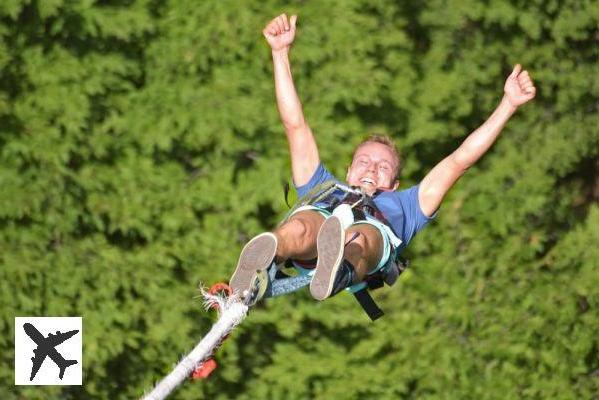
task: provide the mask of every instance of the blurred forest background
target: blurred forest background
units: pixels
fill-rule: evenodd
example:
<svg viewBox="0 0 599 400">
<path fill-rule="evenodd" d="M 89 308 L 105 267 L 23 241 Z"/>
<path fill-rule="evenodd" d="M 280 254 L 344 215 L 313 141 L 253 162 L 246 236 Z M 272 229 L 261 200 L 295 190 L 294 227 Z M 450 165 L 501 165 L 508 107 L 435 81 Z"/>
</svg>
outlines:
<svg viewBox="0 0 599 400">
<path fill-rule="evenodd" d="M 504 80 L 517 61 L 530 71 L 538 89 L 536 100 L 518 111 L 493 149 L 464 177 L 446 199 L 435 222 L 416 237 L 406 254 L 412 266 L 394 287 L 373 292 L 387 316 L 373 324 L 347 293 L 318 304 L 306 292 L 266 301 L 255 309 L 216 355 L 220 368 L 207 380 L 182 385 L 172 399 L 599 399 L 599 62 L 599 2 L 589 0 L 337 1 L 1 0 L 0 7 L 0 388 L 1 399 L 133 399 L 152 387 L 209 329 L 215 317 L 201 309 L 197 286 L 229 279 L 242 245 L 254 234 L 273 228 L 286 211 L 281 188 L 290 175 L 287 146 L 275 104 L 270 52 L 260 30 L 280 12 L 299 13 L 298 33 L 290 58 L 307 119 L 317 136 L 322 158 L 331 171 L 343 176 L 354 146 L 369 132 L 389 133 L 397 142 L 406 160 L 401 187 L 415 184 L 487 117 L 501 99 Z M 15 387 L 13 373 L 15 316 L 83 316 L 84 325 L 83 387 Z"/>
</svg>

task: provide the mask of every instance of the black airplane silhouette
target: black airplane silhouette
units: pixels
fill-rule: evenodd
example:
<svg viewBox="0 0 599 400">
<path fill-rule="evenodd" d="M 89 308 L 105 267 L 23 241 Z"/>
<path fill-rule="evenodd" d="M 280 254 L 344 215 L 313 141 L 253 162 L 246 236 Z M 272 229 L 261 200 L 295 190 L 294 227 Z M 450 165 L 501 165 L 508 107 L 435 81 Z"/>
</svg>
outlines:
<svg viewBox="0 0 599 400">
<path fill-rule="evenodd" d="M 50 333 L 46 338 L 30 323 L 25 323 L 23 327 L 28 336 L 39 346 L 33 350 L 35 356 L 31 358 L 33 364 L 30 379 L 31 382 L 37 373 L 46 357 L 48 355 L 60 369 L 59 378 L 62 380 L 65 370 L 69 366 L 79 363 L 75 360 L 66 360 L 55 348 L 55 347 L 79 332 L 79 330 L 73 330 L 68 332 L 62 333 L 58 330 L 55 335 Z"/>
</svg>

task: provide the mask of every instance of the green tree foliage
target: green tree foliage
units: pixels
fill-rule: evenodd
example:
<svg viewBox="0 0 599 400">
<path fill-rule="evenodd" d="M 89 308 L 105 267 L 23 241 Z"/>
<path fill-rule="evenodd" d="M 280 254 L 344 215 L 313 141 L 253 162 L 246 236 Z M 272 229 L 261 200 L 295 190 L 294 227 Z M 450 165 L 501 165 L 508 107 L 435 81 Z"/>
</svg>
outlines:
<svg viewBox="0 0 599 400">
<path fill-rule="evenodd" d="M 139 397 L 208 331 L 213 317 L 201 311 L 196 285 L 228 279 L 240 249 L 252 235 L 274 227 L 285 211 L 280 185 L 290 176 L 287 148 L 275 105 L 269 51 L 261 35 L 262 26 L 280 12 L 299 13 L 298 36 L 291 56 L 297 86 L 326 164 L 342 177 L 355 144 L 368 132 L 383 131 L 395 137 L 406 160 L 401 186 L 415 183 L 488 116 L 500 98 L 504 79 L 514 62 L 523 63 L 537 83 L 537 99 L 518 112 L 488 155 L 467 174 L 447 198 L 435 222 L 415 239 L 407 253 L 413 265 L 395 287 L 374 293 L 388 315 L 373 325 L 346 293 L 317 304 L 305 292 L 261 303 L 218 353 L 220 368 L 209 380 L 180 387 L 173 399 L 477 398 L 591 399 L 599 393 L 599 251 L 599 171 L 597 3 L 589 0 L 512 0 L 400 2 L 390 1 L 262 2 L 150 0 L 113 1 L 5 0 L 0 3 L 0 188 L 0 391 L 3 399 L 122 399 Z M 84 323 L 84 385 L 80 387 L 13 387 L 14 316 L 82 315 Z"/>
</svg>

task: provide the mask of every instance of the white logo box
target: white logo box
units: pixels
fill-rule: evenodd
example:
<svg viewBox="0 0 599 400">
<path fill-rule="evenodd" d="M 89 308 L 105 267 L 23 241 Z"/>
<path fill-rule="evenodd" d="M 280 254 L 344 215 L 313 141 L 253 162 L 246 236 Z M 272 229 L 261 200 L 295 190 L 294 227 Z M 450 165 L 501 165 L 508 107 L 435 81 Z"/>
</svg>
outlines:
<svg viewBox="0 0 599 400">
<path fill-rule="evenodd" d="M 81 317 L 15 317 L 15 385 L 82 385 L 82 353 L 83 333 Z M 50 345 L 46 348 L 53 354 L 46 354 L 30 336 L 35 337 L 38 341 L 43 342 L 49 338 L 57 340 L 66 337 L 65 333 L 76 330 L 79 332 L 73 333 L 61 343 L 54 346 Z M 34 378 L 30 380 L 33 366 L 32 357 L 41 358 L 46 355 Z M 52 358 L 59 360 L 65 359 L 69 365 L 65 367 L 62 380 L 59 376 L 61 370 Z M 59 332 L 60 336 L 54 336 Z"/>
</svg>

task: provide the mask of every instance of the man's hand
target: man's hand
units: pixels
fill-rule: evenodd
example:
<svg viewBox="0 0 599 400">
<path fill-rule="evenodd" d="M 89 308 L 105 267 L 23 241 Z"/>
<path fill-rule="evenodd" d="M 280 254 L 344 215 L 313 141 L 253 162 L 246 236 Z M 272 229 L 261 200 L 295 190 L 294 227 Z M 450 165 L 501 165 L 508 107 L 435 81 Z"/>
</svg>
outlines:
<svg viewBox="0 0 599 400">
<path fill-rule="evenodd" d="M 536 90 L 527 70 L 522 71 L 521 64 L 516 64 L 513 71 L 507 79 L 504 86 L 505 97 L 514 108 L 518 107 L 533 99 L 536 93 Z"/>
<path fill-rule="evenodd" d="M 264 28 L 263 33 L 273 52 L 289 48 L 293 42 L 295 37 L 296 27 L 297 15 L 293 15 L 289 20 L 286 14 L 281 14 L 268 23 L 266 27 Z"/>
</svg>

